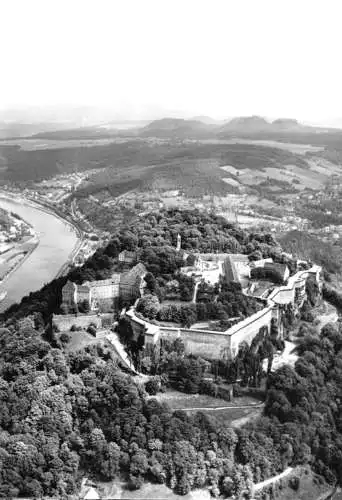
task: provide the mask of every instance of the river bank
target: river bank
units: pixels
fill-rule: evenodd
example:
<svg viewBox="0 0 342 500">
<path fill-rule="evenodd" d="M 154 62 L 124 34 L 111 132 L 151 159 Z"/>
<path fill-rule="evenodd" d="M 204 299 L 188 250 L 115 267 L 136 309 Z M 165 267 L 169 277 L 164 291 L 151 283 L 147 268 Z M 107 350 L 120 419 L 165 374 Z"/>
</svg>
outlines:
<svg viewBox="0 0 342 500">
<path fill-rule="evenodd" d="M 20 267 L 36 248 L 39 244 L 39 240 L 38 236 L 34 236 L 30 239 L 33 241 L 26 242 L 26 246 L 29 242 L 30 246 L 29 249 L 21 251 L 18 248 L 18 255 L 22 255 L 22 258 L 20 259 L 2 275 L 0 277 L 0 284 L 4 284 L 9 277 Z"/>
<path fill-rule="evenodd" d="M 0 292 L 8 292 L 6 299 L 0 303 L 0 313 L 15 302 L 19 302 L 23 297 L 31 292 L 41 288 L 42 286 L 63 273 L 79 249 L 83 236 L 79 228 L 71 223 L 67 218 L 63 218 L 60 213 L 55 213 L 52 209 L 23 196 L 10 196 L 6 193 L 0 193 L 0 206 L 5 209 L 18 215 L 33 227 L 39 241 L 34 249 L 21 261 L 19 266 L 7 277 L 5 283 L 0 283 Z"/>
<path fill-rule="evenodd" d="M 73 261 L 77 255 L 81 247 L 84 240 L 84 233 L 83 231 L 76 222 L 72 220 L 72 218 L 64 214 L 55 207 L 46 204 L 44 201 L 35 199 L 35 201 L 23 195 L 15 195 L 17 200 L 23 203 L 31 206 L 38 209 L 59 219 L 70 226 L 76 233 L 78 238 L 78 242 L 73 250 L 70 255 L 68 261 Z M 55 278 L 62 276 L 69 266 L 67 261 L 60 269 L 56 275 Z M 0 199 L 4 198 L 11 201 L 13 198 L 6 193 L 0 191 Z M 34 228 L 29 222 L 22 218 L 23 221 L 34 230 Z M 39 237 L 37 243 L 39 245 Z"/>
</svg>

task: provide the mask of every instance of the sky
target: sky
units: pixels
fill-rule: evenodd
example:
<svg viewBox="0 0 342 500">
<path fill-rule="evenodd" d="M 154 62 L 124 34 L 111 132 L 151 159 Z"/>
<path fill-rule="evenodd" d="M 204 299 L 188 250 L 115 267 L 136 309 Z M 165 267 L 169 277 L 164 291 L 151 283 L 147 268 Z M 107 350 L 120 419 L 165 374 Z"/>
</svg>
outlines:
<svg viewBox="0 0 342 500">
<path fill-rule="evenodd" d="M 291 117 L 313 122 L 320 122 L 342 117 L 342 78 L 341 61 L 342 31 L 341 26 L 342 2 L 337 0 L 93 0 L 0 0 L 0 110 L 32 106 L 47 107 L 52 106 L 60 110 L 73 106 L 93 106 L 113 111 L 121 118 L 151 118 L 168 115 L 196 116 L 201 115 L 223 118 L 256 114 L 267 117 Z"/>
</svg>

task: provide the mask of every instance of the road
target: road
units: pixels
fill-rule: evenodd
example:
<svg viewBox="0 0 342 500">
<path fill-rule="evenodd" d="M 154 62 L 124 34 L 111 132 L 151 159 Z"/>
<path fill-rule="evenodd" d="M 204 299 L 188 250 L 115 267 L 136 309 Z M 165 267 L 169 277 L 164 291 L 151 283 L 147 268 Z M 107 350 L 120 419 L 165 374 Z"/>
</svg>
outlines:
<svg viewBox="0 0 342 500">
<path fill-rule="evenodd" d="M 260 490 L 269 485 L 279 480 L 288 475 L 294 470 L 293 467 L 288 467 L 281 473 L 268 479 L 254 485 L 254 491 L 256 491 Z"/>
<path fill-rule="evenodd" d="M 177 412 L 178 410 L 187 411 L 203 411 L 201 410 L 209 411 L 213 411 L 235 409 L 245 409 L 258 408 L 262 408 L 264 405 L 264 403 L 255 403 L 255 404 L 236 406 L 226 405 L 228 406 L 210 407 L 207 406 L 203 407 L 194 407 L 180 408 L 176 408 Z"/>
</svg>

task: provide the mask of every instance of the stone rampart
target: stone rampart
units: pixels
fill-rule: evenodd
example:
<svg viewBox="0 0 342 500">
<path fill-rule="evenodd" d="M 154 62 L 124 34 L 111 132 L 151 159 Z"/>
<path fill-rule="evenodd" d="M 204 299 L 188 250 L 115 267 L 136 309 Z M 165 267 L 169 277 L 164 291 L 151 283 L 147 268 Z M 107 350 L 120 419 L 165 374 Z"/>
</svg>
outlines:
<svg viewBox="0 0 342 500">
<path fill-rule="evenodd" d="M 180 328 L 180 337 L 183 341 L 185 346 L 185 353 L 191 354 L 205 358 L 217 359 L 229 356 L 230 352 L 230 337 L 224 332 L 184 329 Z"/>
<path fill-rule="evenodd" d="M 238 353 L 239 345 L 243 342 L 250 344 L 261 328 L 266 327 L 270 330 L 272 318 L 279 320 L 279 306 L 286 304 L 295 304 L 296 289 L 303 288 L 309 275 L 315 275 L 317 280 L 319 280 L 320 267 L 315 266 L 307 271 L 301 271 L 289 278 L 287 285 L 277 287 L 264 302 L 265 306 L 259 311 L 245 319 L 223 332 L 208 330 L 182 328 L 153 325 L 147 321 L 135 316 L 134 307 L 125 313 L 131 320 L 133 329 L 137 333 L 145 333 L 145 343 L 155 343 L 161 338 L 173 340 L 180 338 L 184 341 L 186 352 L 206 358 L 221 358 L 230 355 L 234 357 Z"/>
</svg>

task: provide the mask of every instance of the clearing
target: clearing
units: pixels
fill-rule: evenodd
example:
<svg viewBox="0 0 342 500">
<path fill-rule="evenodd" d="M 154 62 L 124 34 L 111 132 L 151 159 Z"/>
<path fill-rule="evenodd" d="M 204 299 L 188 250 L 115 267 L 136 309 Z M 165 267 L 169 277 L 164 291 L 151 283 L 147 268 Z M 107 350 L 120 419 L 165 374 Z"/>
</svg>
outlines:
<svg viewBox="0 0 342 500">
<path fill-rule="evenodd" d="M 278 500 L 325 500 L 329 499 L 329 495 L 334 489 L 326 483 L 323 478 L 313 473 L 309 467 L 297 467 L 286 477 L 275 483 L 275 497 Z M 290 487 L 291 478 L 295 477 L 299 478 L 299 486 L 296 490 Z"/>
<path fill-rule="evenodd" d="M 105 338 L 97 338 L 90 334 L 84 330 L 80 331 L 66 332 L 70 337 L 70 341 L 65 345 L 65 352 L 67 353 L 76 352 L 90 345 L 97 344 L 101 343 L 103 345 L 106 340 Z"/>
<path fill-rule="evenodd" d="M 143 499 L 156 500 L 209 500 L 212 498 L 209 491 L 204 489 L 198 490 L 194 490 L 185 496 L 177 495 L 170 489 L 164 485 L 148 483 L 144 483 L 140 489 L 132 491 L 128 489 L 126 483 L 122 481 L 112 481 L 114 482 L 102 483 L 98 483 L 97 488 L 96 488 L 101 497 L 110 500 L 141 500 Z"/>
<path fill-rule="evenodd" d="M 216 418 L 221 424 L 235 427 L 239 427 L 252 419 L 254 419 L 261 415 L 263 408 L 263 404 L 262 400 L 255 397 L 245 396 L 235 398 L 231 401 L 227 401 L 219 398 L 215 398 L 211 396 L 195 394 L 185 394 L 179 391 L 172 390 L 157 395 L 156 399 L 160 402 L 165 402 L 174 410 L 183 410 L 188 412 L 193 411 L 200 411 Z"/>
</svg>

